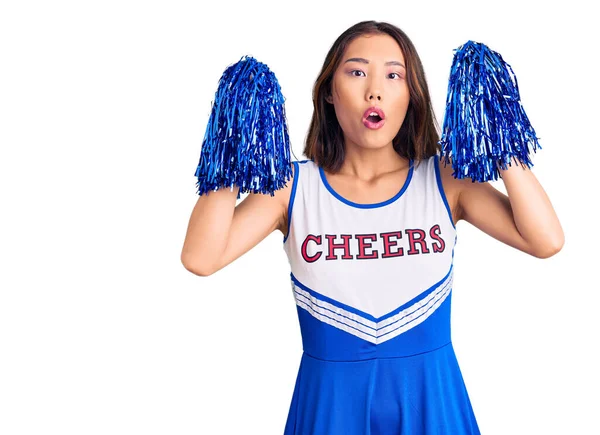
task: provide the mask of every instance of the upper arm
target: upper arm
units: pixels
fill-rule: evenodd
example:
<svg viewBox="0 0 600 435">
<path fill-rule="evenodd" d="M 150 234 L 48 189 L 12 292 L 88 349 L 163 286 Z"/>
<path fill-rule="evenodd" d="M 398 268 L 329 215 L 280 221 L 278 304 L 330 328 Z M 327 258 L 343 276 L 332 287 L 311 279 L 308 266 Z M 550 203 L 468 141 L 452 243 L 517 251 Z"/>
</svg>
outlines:
<svg viewBox="0 0 600 435">
<path fill-rule="evenodd" d="M 525 240 L 519 232 L 513 217 L 511 204 L 508 196 L 497 189 L 489 182 L 473 182 L 470 178 L 456 179 L 452 174 L 451 162 L 444 166 L 444 162 L 440 162 L 440 170 L 444 181 L 453 193 L 457 217 L 457 221 L 464 220 L 500 242 L 531 255 L 535 255 Z"/>
<path fill-rule="evenodd" d="M 285 224 L 287 208 L 295 174 L 291 178 L 283 188 L 275 191 L 273 197 L 269 194 L 259 194 L 249 193 L 235 208 L 226 246 L 221 256 L 212 270 L 212 274 L 223 268 L 250 250 L 278 228 L 281 232 Z M 293 173 L 293 163 L 291 163 Z"/>
</svg>

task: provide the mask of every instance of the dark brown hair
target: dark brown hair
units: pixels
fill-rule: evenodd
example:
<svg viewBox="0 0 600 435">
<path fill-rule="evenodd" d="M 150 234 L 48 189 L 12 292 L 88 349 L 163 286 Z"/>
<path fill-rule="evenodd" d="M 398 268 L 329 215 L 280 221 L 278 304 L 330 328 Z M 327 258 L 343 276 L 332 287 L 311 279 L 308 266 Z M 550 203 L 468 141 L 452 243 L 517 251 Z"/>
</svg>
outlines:
<svg viewBox="0 0 600 435">
<path fill-rule="evenodd" d="M 343 163 L 345 154 L 343 132 L 335 114 L 334 107 L 326 101 L 326 97 L 331 94 L 333 76 L 348 45 L 359 36 L 375 34 L 387 34 L 396 40 L 402 50 L 405 60 L 407 83 L 410 95 L 410 99 L 406 116 L 401 127 L 393 140 L 393 147 L 400 156 L 414 160 L 415 164 L 424 159 L 432 156 L 440 150 L 438 126 L 431 104 L 428 88 L 422 63 L 412 42 L 402 30 L 389 23 L 372 21 L 363 21 L 352 26 L 342 33 L 334 43 L 327 54 L 321 70 L 313 88 L 313 103 L 314 109 L 303 153 L 309 159 L 331 172 L 337 172 Z"/>
</svg>

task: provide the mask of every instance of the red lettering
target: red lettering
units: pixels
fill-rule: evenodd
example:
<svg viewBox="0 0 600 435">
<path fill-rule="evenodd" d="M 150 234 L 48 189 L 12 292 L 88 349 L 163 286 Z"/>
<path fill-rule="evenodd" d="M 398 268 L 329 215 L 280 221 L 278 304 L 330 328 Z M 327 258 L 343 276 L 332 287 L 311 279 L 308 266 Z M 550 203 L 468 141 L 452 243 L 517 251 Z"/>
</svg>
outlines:
<svg viewBox="0 0 600 435">
<path fill-rule="evenodd" d="M 372 241 L 377 241 L 377 234 L 358 234 L 354 236 L 358 239 L 359 254 L 356 258 L 359 259 L 369 259 L 378 258 L 378 251 L 374 250 L 371 254 L 367 255 L 365 253 L 365 248 L 372 248 L 372 244 L 364 241 L 368 239 Z"/>
<path fill-rule="evenodd" d="M 390 237 L 397 237 L 398 240 L 402 238 L 402 231 L 396 231 L 394 232 L 382 233 L 379 235 L 383 238 L 384 248 L 384 253 L 381 258 L 388 258 L 400 256 L 404 256 L 404 250 L 401 246 L 396 252 L 391 252 L 390 248 L 397 245 L 397 240 L 390 240 Z"/>
<path fill-rule="evenodd" d="M 401 257 L 405 255 L 404 248 L 397 245 L 403 237 L 403 230 L 407 235 L 409 248 L 406 254 L 413 255 L 430 253 L 427 236 L 433 241 L 431 245 L 434 253 L 444 252 L 446 247 L 445 241 L 441 234 L 440 224 L 435 224 L 430 228 L 428 233 L 421 229 L 408 229 L 377 234 L 327 234 L 323 235 L 327 240 L 328 254 L 324 259 L 329 260 L 369 259 Z M 302 243 L 301 250 L 302 256 L 306 262 L 312 263 L 320 259 L 323 253 L 322 249 L 318 248 L 313 256 L 308 254 L 308 242 L 315 242 L 318 247 L 322 245 L 322 235 L 309 234 Z M 358 243 L 352 247 L 358 250 L 355 258 L 351 252 L 350 242 L 354 237 Z M 335 253 L 337 249 L 342 249 L 344 254 L 340 257 Z M 381 240 L 381 251 L 375 244 Z M 341 242 L 336 243 L 337 237 L 342 238 Z M 379 251 L 383 252 L 380 257 Z M 370 248 L 371 252 L 367 253 Z"/>
<path fill-rule="evenodd" d="M 339 258 L 334 254 L 335 249 L 344 249 L 344 255 L 340 258 L 345 259 L 352 259 L 353 257 L 350 253 L 350 249 L 349 242 L 352 237 L 352 234 L 344 234 L 339 236 L 344 240 L 341 244 L 335 244 L 334 241 L 337 235 L 325 235 L 328 241 L 328 254 L 325 260 L 335 260 Z"/>
<path fill-rule="evenodd" d="M 410 249 L 406 254 L 411 255 L 419 254 L 419 252 L 416 248 L 416 243 L 420 244 L 421 248 L 421 253 L 429 253 L 426 242 L 425 237 L 425 232 L 420 229 L 405 229 L 408 236 L 409 241 Z"/>
<path fill-rule="evenodd" d="M 309 241 L 316 241 L 317 245 L 321 245 L 321 235 L 316 236 L 311 234 L 307 236 L 303 242 L 301 249 L 302 255 L 306 262 L 311 263 L 316 261 L 322 256 L 322 252 L 318 251 L 314 256 L 309 256 L 307 252 L 307 246 Z"/>
<path fill-rule="evenodd" d="M 445 248 L 445 244 L 444 240 L 440 237 L 439 236 L 440 230 L 440 226 L 437 224 L 430 229 L 430 237 L 440 243 L 439 244 L 439 245 L 434 243 L 433 245 L 432 243 L 434 253 L 443 252 L 444 252 Z"/>
</svg>

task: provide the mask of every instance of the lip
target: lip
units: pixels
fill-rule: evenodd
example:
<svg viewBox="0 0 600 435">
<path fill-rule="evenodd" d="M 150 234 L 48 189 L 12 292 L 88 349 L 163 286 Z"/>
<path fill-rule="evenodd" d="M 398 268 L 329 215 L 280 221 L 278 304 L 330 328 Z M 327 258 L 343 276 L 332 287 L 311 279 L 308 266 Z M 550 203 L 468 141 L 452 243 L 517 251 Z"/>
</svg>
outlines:
<svg viewBox="0 0 600 435">
<path fill-rule="evenodd" d="M 385 123 L 385 114 L 381 108 L 374 106 L 369 108 L 364 112 L 362 121 L 364 125 L 368 128 L 373 129 L 378 129 L 382 127 Z M 381 119 L 379 122 L 372 122 L 367 119 L 371 112 L 377 113 Z"/>
<path fill-rule="evenodd" d="M 379 115 L 382 120 L 385 119 L 385 115 L 384 111 L 380 108 L 375 106 L 372 106 L 365 111 L 363 115 L 363 120 L 367 118 L 371 112 L 375 112 Z"/>
</svg>

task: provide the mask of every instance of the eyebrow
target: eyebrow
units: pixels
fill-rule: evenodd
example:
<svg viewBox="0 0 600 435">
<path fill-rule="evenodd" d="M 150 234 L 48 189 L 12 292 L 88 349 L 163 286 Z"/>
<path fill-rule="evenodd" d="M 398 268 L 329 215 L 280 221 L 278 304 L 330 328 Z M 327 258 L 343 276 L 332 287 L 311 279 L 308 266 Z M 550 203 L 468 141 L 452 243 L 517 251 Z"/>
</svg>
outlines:
<svg viewBox="0 0 600 435">
<path fill-rule="evenodd" d="M 344 63 L 353 62 L 358 62 L 366 64 L 369 64 L 369 60 L 368 60 L 364 58 L 349 58 L 351 59 L 347 59 Z M 400 66 L 406 69 L 406 68 L 401 62 L 395 61 L 390 61 L 385 63 L 386 66 L 393 65 Z"/>
</svg>

